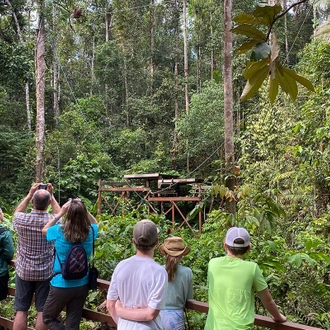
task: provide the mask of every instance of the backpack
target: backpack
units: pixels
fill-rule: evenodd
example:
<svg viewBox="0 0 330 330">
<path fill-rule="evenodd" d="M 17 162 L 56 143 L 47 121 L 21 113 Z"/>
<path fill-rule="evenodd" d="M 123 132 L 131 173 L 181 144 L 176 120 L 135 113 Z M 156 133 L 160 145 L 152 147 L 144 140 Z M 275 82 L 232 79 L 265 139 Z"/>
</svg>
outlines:
<svg viewBox="0 0 330 330">
<path fill-rule="evenodd" d="M 65 260 L 62 265 L 59 258 L 57 254 L 57 256 L 61 267 L 61 273 L 64 279 L 69 280 L 80 279 L 86 276 L 88 272 L 88 260 L 86 252 L 84 248 L 80 242 L 75 242 L 77 243 L 73 243 L 69 251 L 66 256 Z"/>
</svg>

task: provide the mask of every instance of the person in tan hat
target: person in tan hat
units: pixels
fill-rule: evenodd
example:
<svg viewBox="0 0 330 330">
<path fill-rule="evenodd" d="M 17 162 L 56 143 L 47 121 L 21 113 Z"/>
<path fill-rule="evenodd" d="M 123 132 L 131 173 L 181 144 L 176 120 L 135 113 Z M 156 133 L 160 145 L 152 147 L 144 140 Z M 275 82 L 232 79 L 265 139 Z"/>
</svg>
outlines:
<svg viewBox="0 0 330 330">
<path fill-rule="evenodd" d="M 117 330 L 144 330 L 148 329 L 157 330 L 163 330 L 162 324 L 159 313 L 161 309 L 165 309 L 165 296 L 168 278 L 165 269 L 153 260 L 154 252 L 158 244 L 158 228 L 152 221 L 145 219 L 140 221 L 134 226 L 133 233 L 133 243 L 137 250 L 135 255 L 120 262 L 116 267 L 112 276 L 108 292 L 106 305 L 109 313 L 113 319 L 117 324 Z"/>
<path fill-rule="evenodd" d="M 164 330 L 181 330 L 185 329 L 184 316 L 184 310 L 187 299 L 193 299 L 193 289 L 192 270 L 188 267 L 180 265 L 182 257 L 190 252 L 190 247 L 185 245 L 181 237 L 175 237 L 170 237 L 164 240 L 164 244 L 160 246 L 159 251 L 166 258 L 165 267 L 168 274 L 168 286 L 166 294 L 166 302 L 165 309 L 160 312 Z"/>
</svg>

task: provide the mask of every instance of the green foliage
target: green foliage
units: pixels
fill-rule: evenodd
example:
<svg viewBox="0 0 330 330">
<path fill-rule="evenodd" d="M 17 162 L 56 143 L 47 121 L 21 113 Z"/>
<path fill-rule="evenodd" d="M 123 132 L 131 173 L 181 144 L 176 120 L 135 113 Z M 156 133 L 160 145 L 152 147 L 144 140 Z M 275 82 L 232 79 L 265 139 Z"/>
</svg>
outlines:
<svg viewBox="0 0 330 330">
<path fill-rule="evenodd" d="M 330 79 L 330 60 L 329 56 L 330 46 L 328 42 L 320 38 L 316 38 L 310 43 L 306 45 L 304 49 L 300 51 L 299 56 L 300 60 L 298 65 L 298 69 L 306 73 L 315 84 L 320 84 Z"/>
<path fill-rule="evenodd" d="M 58 183 L 58 187 L 61 187 L 61 194 L 63 199 L 80 196 L 88 197 L 92 198 L 92 197 L 96 198 L 97 194 L 97 185 L 98 179 L 101 171 L 100 166 L 97 160 L 93 159 L 89 160 L 83 155 L 79 155 L 74 159 L 69 160 L 67 164 L 63 168 Z"/>
<path fill-rule="evenodd" d="M 208 164 L 219 155 L 219 151 L 218 150 L 223 143 L 224 136 L 223 101 L 223 86 L 212 81 L 207 81 L 203 86 L 201 92 L 193 94 L 191 98 L 190 109 L 188 114 L 182 114 L 180 119 L 178 120 L 177 125 L 180 141 L 180 149 L 191 158 L 192 166 L 199 166 L 199 160 L 207 158 L 211 153 L 215 157 L 211 157 Z M 194 159 L 198 160 L 197 163 Z"/>
<path fill-rule="evenodd" d="M 280 86 L 284 92 L 290 96 L 294 102 L 298 95 L 297 82 L 314 92 L 314 88 L 310 81 L 299 75 L 294 71 L 286 67 L 284 67 L 280 60 L 280 45 L 275 34 L 272 30 L 275 23 L 285 13 L 281 13 L 282 8 L 279 4 L 271 5 L 267 5 L 259 4 L 251 15 L 245 13 L 238 15 L 233 19 L 238 25 L 231 30 L 234 33 L 242 35 L 251 38 L 237 49 L 238 54 L 251 51 L 251 58 L 243 74 L 247 82 L 241 96 L 241 100 L 245 101 L 251 98 L 260 88 L 264 81 L 268 78 L 269 87 L 269 100 L 273 104 L 278 94 L 278 87 Z M 268 29 L 264 32 L 254 26 L 262 25 L 263 30 L 265 25 Z M 271 43 L 269 40 L 271 33 Z"/>
<path fill-rule="evenodd" d="M 2 206 L 4 204 L 9 205 L 16 201 L 20 196 L 20 191 L 31 184 L 33 177 L 33 173 L 30 160 L 31 162 L 33 156 L 33 152 L 31 152 L 30 148 L 33 144 L 32 136 L 30 136 L 25 132 L 16 132 L 4 126 L 1 126 L 0 133 L 0 177 L 1 181 L 0 190 L 0 202 Z"/>
<path fill-rule="evenodd" d="M 24 45 L 18 44 L 10 44 L 0 39 L 0 65 L 2 69 L 0 75 L 0 82 L 5 84 L 9 87 L 14 87 L 23 89 L 24 83 L 32 78 L 31 74 L 33 67 L 32 55 L 33 53 L 32 47 L 28 47 Z"/>
</svg>

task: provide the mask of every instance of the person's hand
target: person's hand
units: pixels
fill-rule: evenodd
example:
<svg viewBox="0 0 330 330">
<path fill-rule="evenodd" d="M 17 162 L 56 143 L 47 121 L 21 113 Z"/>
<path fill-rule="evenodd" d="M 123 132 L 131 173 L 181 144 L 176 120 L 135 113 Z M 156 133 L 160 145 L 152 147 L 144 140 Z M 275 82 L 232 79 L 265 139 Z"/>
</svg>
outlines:
<svg viewBox="0 0 330 330">
<path fill-rule="evenodd" d="M 65 214 L 65 212 L 66 214 L 69 208 L 71 203 L 71 199 L 69 200 L 63 205 L 61 210 L 63 211 L 61 213 Z"/>
<path fill-rule="evenodd" d="M 33 194 L 39 189 L 40 183 L 34 183 L 30 189 L 28 196 L 29 195 L 32 199 Z"/>
<path fill-rule="evenodd" d="M 53 193 L 53 187 L 51 183 L 47 183 L 47 190 L 50 194 L 52 197 Z"/>
<path fill-rule="evenodd" d="M 276 322 L 283 323 L 287 321 L 286 317 L 282 314 L 280 312 L 279 316 L 280 317 L 275 319 L 273 316 L 274 321 Z"/>
<path fill-rule="evenodd" d="M 0 209 L 0 222 L 2 222 L 4 218 L 4 217 L 1 207 Z"/>
</svg>

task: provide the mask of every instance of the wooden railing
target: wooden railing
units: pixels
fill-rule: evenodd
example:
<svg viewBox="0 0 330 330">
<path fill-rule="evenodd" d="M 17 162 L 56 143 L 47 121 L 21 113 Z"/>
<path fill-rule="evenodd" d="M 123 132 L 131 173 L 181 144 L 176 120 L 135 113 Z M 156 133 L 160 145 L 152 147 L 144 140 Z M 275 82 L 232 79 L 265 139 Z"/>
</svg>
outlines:
<svg viewBox="0 0 330 330">
<path fill-rule="evenodd" d="M 273 321 L 270 317 L 258 315 L 255 315 L 255 325 L 258 326 L 278 330 L 322 330 L 321 328 L 317 328 L 295 323 L 291 322 L 279 323 Z M 84 308 L 83 313 L 83 317 L 88 320 L 99 322 L 107 323 L 111 326 L 116 327 L 115 323 L 109 315 L 105 313 L 95 311 L 90 309 Z M 194 300 L 188 300 L 186 304 L 186 309 L 193 310 L 198 312 L 207 313 L 208 311 L 208 305 L 207 303 Z M 8 319 L 0 316 L 0 328 L 2 325 L 3 329 L 12 330 L 13 326 L 13 320 Z M 110 282 L 98 278 L 98 290 L 107 291 L 109 286 Z M 8 294 L 14 296 L 15 292 L 14 288 L 8 287 Z M 33 328 L 29 328 L 29 330 L 33 330 Z"/>
</svg>

